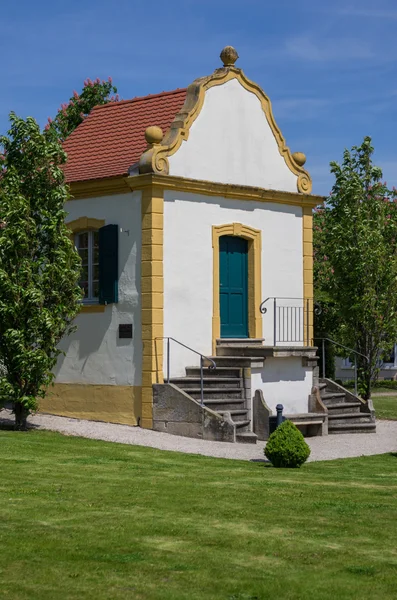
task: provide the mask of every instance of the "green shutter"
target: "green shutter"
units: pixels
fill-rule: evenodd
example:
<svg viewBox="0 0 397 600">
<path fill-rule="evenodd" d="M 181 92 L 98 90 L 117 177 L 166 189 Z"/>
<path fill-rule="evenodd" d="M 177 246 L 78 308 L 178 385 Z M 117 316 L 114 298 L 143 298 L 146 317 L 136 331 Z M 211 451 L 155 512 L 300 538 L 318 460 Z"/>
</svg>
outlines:
<svg viewBox="0 0 397 600">
<path fill-rule="evenodd" d="M 99 229 L 99 304 L 118 303 L 118 225 L 110 224 Z"/>
</svg>

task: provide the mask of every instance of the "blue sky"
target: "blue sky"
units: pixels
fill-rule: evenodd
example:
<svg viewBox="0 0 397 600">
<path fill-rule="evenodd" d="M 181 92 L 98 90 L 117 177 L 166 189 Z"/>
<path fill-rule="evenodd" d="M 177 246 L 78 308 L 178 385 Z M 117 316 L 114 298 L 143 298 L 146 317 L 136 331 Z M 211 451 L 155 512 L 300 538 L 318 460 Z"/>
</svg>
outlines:
<svg viewBox="0 0 397 600">
<path fill-rule="evenodd" d="M 54 116 L 60 103 L 68 100 L 74 89 L 81 90 L 85 78 L 106 78 L 111 75 L 123 99 L 186 86 L 197 77 L 207 75 L 220 65 L 219 53 L 224 45 L 236 46 L 240 56 L 237 65 L 264 89 L 272 101 L 275 117 L 292 151 L 302 151 L 308 156 L 307 167 L 313 178 L 315 193 L 327 194 L 332 187 L 332 177 L 329 173 L 329 160 L 340 160 L 344 148 L 360 144 L 364 135 L 371 135 L 376 149 L 374 161 L 382 167 L 388 185 L 397 185 L 397 151 L 394 138 L 397 122 L 397 3 L 393 0 L 335 0 L 331 3 L 314 0 L 198 0 L 154 0 L 147 2 L 96 0 L 20 0 L 3 4 L 0 15 L 0 49 L 2 57 L 2 82 L 0 98 L 0 133 L 7 131 L 9 111 L 13 110 L 22 116 L 32 115 L 44 126 L 48 116 Z"/>
</svg>

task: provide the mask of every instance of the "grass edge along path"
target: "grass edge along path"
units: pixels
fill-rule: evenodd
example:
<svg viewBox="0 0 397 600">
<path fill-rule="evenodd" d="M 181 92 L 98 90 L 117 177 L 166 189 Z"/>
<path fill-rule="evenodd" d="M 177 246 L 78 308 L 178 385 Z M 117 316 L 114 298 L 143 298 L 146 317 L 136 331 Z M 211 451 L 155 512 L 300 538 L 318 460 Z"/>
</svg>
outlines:
<svg viewBox="0 0 397 600">
<path fill-rule="evenodd" d="M 64 436 L 53 432 L 33 431 L 26 433 L 0 431 L 0 445 L 2 457 L 0 488 L 2 515 L 0 531 L 0 597 L 15 600 L 85 599 L 101 600 L 133 598 L 153 600 L 198 599 L 218 600 L 295 599 L 395 598 L 397 563 L 395 540 L 397 536 L 397 457 L 392 454 L 306 464 L 299 470 L 274 469 L 262 463 L 217 459 Z"/>
<path fill-rule="evenodd" d="M 397 395 L 391 395 L 389 396 L 384 396 L 372 397 L 372 399 L 377 419 L 397 420 Z"/>
</svg>

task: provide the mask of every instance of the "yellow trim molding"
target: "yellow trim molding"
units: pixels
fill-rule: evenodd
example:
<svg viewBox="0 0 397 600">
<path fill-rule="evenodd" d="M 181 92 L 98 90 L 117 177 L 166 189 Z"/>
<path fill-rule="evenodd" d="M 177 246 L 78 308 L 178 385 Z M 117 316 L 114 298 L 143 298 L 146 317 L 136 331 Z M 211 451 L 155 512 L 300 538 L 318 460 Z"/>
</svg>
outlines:
<svg viewBox="0 0 397 600">
<path fill-rule="evenodd" d="M 101 219 L 91 218 L 84 216 L 72 221 L 66 223 L 67 227 L 74 233 L 77 233 L 82 231 L 91 230 L 97 230 L 105 225 L 105 220 Z"/>
<path fill-rule="evenodd" d="M 215 86 L 222 85 L 233 79 L 237 79 L 242 86 L 249 92 L 253 93 L 260 101 L 262 108 L 277 143 L 279 151 L 290 171 L 297 176 L 297 192 L 308 194 L 312 191 L 312 182 L 309 174 L 303 167 L 300 153 L 294 158 L 289 149 L 282 134 L 275 121 L 272 110 L 271 101 L 260 87 L 246 77 L 242 70 L 231 65 L 227 65 L 220 69 L 216 69 L 212 75 L 195 80 L 188 88 L 185 102 L 181 110 L 176 116 L 164 138 L 160 141 L 154 141 L 148 144 L 147 150 L 142 154 L 139 164 L 139 170 L 140 174 L 151 173 L 168 175 L 169 171 L 168 157 L 176 153 L 183 141 L 188 139 L 190 127 L 199 115 L 203 106 L 206 91 Z"/>
<path fill-rule="evenodd" d="M 142 193 L 141 211 L 142 223 L 141 281 L 141 303 L 143 354 L 142 369 L 142 415 L 141 426 L 145 428 L 152 428 L 153 422 L 153 397 L 152 384 L 157 383 L 163 383 L 163 312 L 164 303 L 163 282 L 163 217 L 164 209 L 163 188 L 154 185 L 145 187 Z"/>
<path fill-rule="evenodd" d="M 212 324 L 213 352 L 215 355 L 216 347 L 216 341 L 220 336 L 220 299 L 219 295 L 220 283 L 219 240 L 221 236 L 233 236 L 240 237 L 248 241 L 248 316 L 249 338 L 262 338 L 262 316 L 259 309 L 261 302 L 262 279 L 261 262 L 262 245 L 261 242 L 261 231 L 239 223 L 233 223 L 217 226 L 212 226 L 213 266 L 213 313 Z"/>
<path fill-rule="evenodd" d="M 98 385 L 90 384 L 56 383 L 49 391 L 45 398 L 40 400 L 39 407 L 40 412 L 75 418 L 131 425 L 137 425 L 139 416 L 141 412 L 141 386 Z"/>
<path fill-rule="evenodd" d="M 314 342 L 313 338 L 314 336 L 314 304 L 313 300 L 314 296 L 313 285 L 313 222 L 312 209 L 309 207 L 303 207 L 302 211 L 303 233 L 303 269 L 304 307 L 306 307 L 309 301 L 309 323 L 307 323 L 307 317 L 306 310 L 304 310 L 304 345 L 308 346 L 312 346 Z"/>
<path fill-rule="evenodd" d="M 268 202 L 298 206 L 305 206 L 314 207 L 322 203 L 325 199 L 323 196 L 274 190 L 241 185 L 220 183 L 203 180 L 197 180 L 178 176 L 151 174 L 127 177 L 126 180 L 131 190 L 136 190 L 143 189 L 148 186 L 157 185 L 166 190 L 175 190 L 212 196 L 219 196 L 230 199 L 251 201 Z"/>
<path fill-rule="evenodd" d="M 229 199 L 278 203 L 299 206 L 309 206 L 314 207 L 324 202 L 324 197 L 316 195 L 273 190 L 233 184 L 227 184 L 167 175 L 146 174 L 137 176 L 121 177 L 124 186 L 123 193 L 136 190 L 140 190 L 156 184 L 164 189 L 182 191 L 212 196 L 221 196 Z M 90 182 L 84 182 L 84 187 L 79 184 L 70 184 L 75 200 L 93 197 L 101 197 L 119 193 L 116 188 L 110 193 L 107 188 L 102 189 L 100 183 L 105 180 L 94 180 Z"/>
<path fill-rule="evenodd" d="M 70 201 L 71 200 L 93 197 L 106 196 L 111 196 L 115 194 L 129 193 L 129 189 L 125 181 L 125 176 L 118 176 L 115 177 L 74 182 L 69 183 L 69 188 L 71 195 Z"/>
</svg>

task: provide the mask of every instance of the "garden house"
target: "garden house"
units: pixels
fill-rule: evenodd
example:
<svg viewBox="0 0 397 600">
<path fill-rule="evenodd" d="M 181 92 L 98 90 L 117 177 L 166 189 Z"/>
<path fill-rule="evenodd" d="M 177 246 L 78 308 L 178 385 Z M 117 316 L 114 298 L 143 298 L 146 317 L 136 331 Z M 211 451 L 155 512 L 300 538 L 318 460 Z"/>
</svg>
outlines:
<svg viewBox="0 0 397 600">
<path fill-rule="evenodd" d="M 316 351 L 313 345 L 312 208 L 323 199 L 311 194 L 312 185 L 302 152 L 291 153 L 273 117 L 271 103 L 263 90 L 234 65 L 239 55 L 231 46 L 221 52 L 222 65 L 209 76 L 199 78 L 186 88 L 97 106 L 64 144 L 68 155 L 66 174 L 73 198 L 67 203 L 67 221 L 83 263 L 81 285 L 86 292 L 77 321 L 78 330 L 61 344 L 65 354 L 58 359 L 54 391 L 42 402 L 41 410 L 61 415 L 135 425 L 189 436 L 255 441 L 263 414 L 257 402 L 273 411 L 279 402 L 290 415 L 310 414 Z"/>
</svg>

